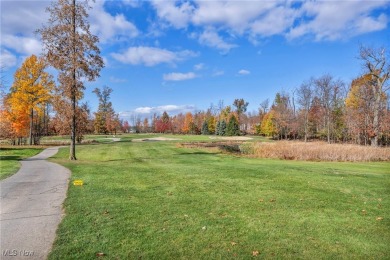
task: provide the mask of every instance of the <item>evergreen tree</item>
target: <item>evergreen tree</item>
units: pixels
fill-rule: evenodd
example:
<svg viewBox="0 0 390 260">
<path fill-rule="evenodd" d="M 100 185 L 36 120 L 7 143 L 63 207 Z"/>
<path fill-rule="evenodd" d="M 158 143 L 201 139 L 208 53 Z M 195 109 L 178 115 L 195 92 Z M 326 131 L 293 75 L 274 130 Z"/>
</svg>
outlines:
<svg viewBox="0 0 390 260">
<path fill-rule="evenodd" d="M 226 131 L 227 125 L 225 120 L 222 120 L 220 124 L 220 129 L 219 134 L 220 136 L 224 136 L 226 135 Z"/>
<path fill-rule="evenodd" d="M 222 121 L 219 120 L 216 125 L 215 133 L 216 135 L 220 135 L 220 127 L 221 123 L 220 122 Z"/>
<path fill-rule="evenodd" d="M 204 135 L 208 135 L 210 134 L 209 131 L 209 127 L 207 121 L 204 121 L 202 127 L 201 133 Z"/>
<path fill-rule="evenodd" d="M 240 132 L 237 118 L 233 115 L 232 115 L 229 120 L 226 131 L 226 135 L 231 136 L 239 136 L 240 134 Z"/>
</svg>

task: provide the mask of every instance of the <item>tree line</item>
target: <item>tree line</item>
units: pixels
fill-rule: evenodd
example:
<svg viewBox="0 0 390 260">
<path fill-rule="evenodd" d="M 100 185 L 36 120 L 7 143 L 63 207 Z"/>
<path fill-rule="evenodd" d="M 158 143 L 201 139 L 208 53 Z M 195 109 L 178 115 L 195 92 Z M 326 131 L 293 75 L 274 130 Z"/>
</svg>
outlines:
<svg viewBox="0 0 390 260">
<path fill-rule="evenodd" d="M 268 99 L 261 102 L 257 112 L 247 112 L 249 103 L 242 99 L 235 99 L 233 104 L 225 106 L 223 100 L 216 106 L 212 105 L 206 111 L 188 112 L 170 116 L 166 111 L 161 115 L 154 114 L 151 118 L 133 118 L 132 127 L 128 121 L 121 120 L 114 110 L 110 97 L 112 89 L 107 86 L 93 90 L 100 102 L 97 111 L 92 113 L 87 103 L 77 104 L 75 112 L 77 129 L 75 140 L 80 143 L 84 134 L 116 134 L 120 132 L 189 134 L 232 136 L 251 134 L 267 136 L 275 139 L 314 140 L 323 140 L 329 143 L 352 143 L 377 146 L 390 144 L 390 108 L 388 94 L 389 86 L 388 82 L 389 70 L 384 50 L 361 47 L 360 54 L 366 68 L 365 73 L 348 84 L 328 74 L 315 78 L 310 78 L 289 93 L 279 91 L 271 103 Z M 40 137 L 47 135 L 70 135 L 72 131 L 73 110 L 71 100 L 63 95 L 62 85 L 56 85 L 51 75 L 45 71 L 48 65 L 44 58 L 33 55 L 26 59 L 20 68 L 15 72 L 14 81 L 8 93 L 3 92 L 0 124 L 1 138 L 9 139 L 12 144 L 38 144 Z"/>
<path fill-rule="evenodd" d="M 328 74 L 308 79 L 290 93 L 278 92 L 271 103 L 268 99 L 261 102 L 258 111 L 246 113 L 248 102 L 242 99 L 235 99 L 232 105 L 224 106 L 222 101 L 218 106 L 211 105 L 208 110 L 170 116 L 165 111 L 162 116 L 155 115 L 149 120 L 136 119 L 133 124 L 136 132 L 146 132 L 192 134 L 212 134 L 224 136 L 255 134 L 266 136 L 276 139 L 313 140 L 323 140 L 329 143 L 354 143 L 364 145 L 381 146 L 390 145 L 390 106 L 388 92 L 390 88 L 389 81 L 390 68 L 384 48 L 370 48 L 361 46 L 359 54 L 364 68 L 364 73 L 348 84 Z"/>
</svg>

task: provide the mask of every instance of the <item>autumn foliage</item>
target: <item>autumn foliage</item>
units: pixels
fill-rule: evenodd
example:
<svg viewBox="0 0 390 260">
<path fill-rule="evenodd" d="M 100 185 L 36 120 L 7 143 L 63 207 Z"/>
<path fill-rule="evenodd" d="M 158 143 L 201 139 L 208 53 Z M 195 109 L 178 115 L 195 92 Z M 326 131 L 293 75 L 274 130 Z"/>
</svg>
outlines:
<svg viewBox="0 0 390 260">
<path fill-rule="evenodd" d="M 44 112 L 47 105 L 50 101 L 54 87 L 54 83 L 51 76 L 46 71 L 45 73 L 46 64 L 44 60 L 33 55 L 26 59 L 20 68 L 16 72 L 14 76 L 14 82 L 10 90 L 10 92 L 3 101 L 4 103 L 4 108 L 2 112 L 6 121 L 7 119 L 12 129 L 9 137 L 21 138 L 26 136 L 29 132 L 29 145 L 34 144 L 40 132 L 34 131 L 34 122 L 38 122 L 37 118 L 46 116 Z"/>
</svg>

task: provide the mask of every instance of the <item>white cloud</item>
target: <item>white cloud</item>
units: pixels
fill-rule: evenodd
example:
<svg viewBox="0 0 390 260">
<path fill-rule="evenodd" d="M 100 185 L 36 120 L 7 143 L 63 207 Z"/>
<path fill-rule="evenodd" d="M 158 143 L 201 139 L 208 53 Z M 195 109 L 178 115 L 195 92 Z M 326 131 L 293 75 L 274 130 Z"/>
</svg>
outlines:
<svg viewBox="0 0 390 260">
<path fill-rule="evenodd" d="M 1 46 L 7 48 L 6 59 L 12 63 L 19 55 L 26 56 L 33 54 L 39 55 L 42 51 L 42 46 L 40 41 L 34 33 L 38 29 L 46 22 L 49 16 L 45 11 L 46 7 L 51 3 L 47 1 L 1 1 L 1 27 L 0 34 Z M 5 53 L 2 49 L 2 55 Z"/>
<path fill-rule="evenodd" d="M 193 79 L 197 77 L 197 75 L 195 73 L 191 72 L 187 73 L 171 73 L 165 74 L 163 75 L 163 79 L 166 81 L 179 81 Z"/>
<path fill-rule="evenodd" d="M 200 34 L 189 33 L 189 37 L 198 39 L 201 44 L 221 50 L 226 53 L 232 48 L 237 46 L 233 43 L 228 43 L 221 36 L 222 32 L 246 37 L 250 42 L 256 45 L 258 42 L 257 38 L 263 38 L 278 35 L 285 37 L 290 40 L 311 35 L 316 41 L 348 38 L 365 33 L 382 30 L 387 27 L 389 18 L 385 11 L 390 5 L 388 1 L 305 1 L 301 2 L 287 0 L 275 1 L 240 1 L 218 0 L 209 1 L 195 0 L 191 2 L 173 1 L 161 1 L 157 0 L 152 3 L 157 13 L 161 23 L 165 22 L 176 28 L 187 28 L 191 25 L 198 29 L 205 30 Z"/>
<path fill-rule="evenodd" d="M 294 39 L 309 35 L 313 35 L 315 40 L 319 41 L 326 40 L 346 39 L 361 34 L 381 30 L 387 27 L 387 16 L 383 13 L 376 16 L 371 12 L 376 9 L 388 5 L 388 2 L 384 1 L 365 1 L 364 4 L 359 1 L 344 1 L 338 2 L 328 1 L 324 2 L 305 2 L 302 6 L 301 11 L 302 13 L 300 23 L 295 27 L 290 29 L 286 36 L 289 39 Z"/>
<path fill-rule="evenodd" d="M 260 16 L 270 9 L 277 5 L 277 1 L 262 1 L 261 4 L 257 1 L 228 1 L 225 0 L 221 1 L 196 1 L 198 8 L 193 13 L 192 22 L 197 25 L 210 26 L 218 26 L 232 30 L 235 32 L 242 33 L 248 28 L 251 21 Z"/>
<path fill-rule="evenodd" d="M 210 28 L 208 28 L 200 35 L 199 36 L 198 41 L 203 45 L 204 45 L 215 48 L 221 51 L 221 53 L 227 53 L 233 48 L 238 47 L 237 45 L 228 43 L 223 40 L 214 29 Z"/>
<path fill-rule="evenodd" d="M 135 109 L 132 111 L 127 111 L 121 112 L 119 113 L 121 117 L 129 117 L 133 115 L 140 115 L 146 117 L 146 116 L 155 114 L 160 115 L 161 115 L 165 110 L 168 114 L 173 115 L 181 113 L 192 112 L 197 108 L 193 105 L 164 105 L 160 106 L 152 107 L 147 106 L 143 107 L 139 107 Z"/>
<path fill-rule="evenodd" d="M 251 34 L 256 35 L 260 35 L 261 37 L 265 37 L 274 35 L 283 34 L 287 28 L 289 28 L 293 25 L 294 21 L 298 14 L 297 10 L 284 6 L 279 6 L 272 9 L 265 15 L 259 19 L 253 22 L 250 27 L 251 29 Z"/>
<path fill-rule="evenodd" d="M 119 13 L 114 16 L 105 11 L 104 6 L 104 1 L 96 1 L 95 3 L 91 2 L 93 7 L 90 14 L 91 28 L 91 32 L 99 36 L 101 42 L 106 42 L 116 40 L 126 40 L 130 38 L 133 38 L 139 35 L 138 30 L 134 24 L 128 21 L 124 15 Z M 126 3 L 131 3 L 134 1 L 129 1 Z"/>
<path fill-rule="evenodd" d="M 238 74 L 243 75 L 249 75 L 250 73 L 250 71 L 243 69 L 241 69 L 238 73 Z"/>
<path fill-rule="evenodd" d="M 224 75 L 225 73 L 225 72 L 221 70 L 218 70 L 216 71 L 211 75 L 215 77 Z"/>
<path fill-rule="evenodd" d="M 41 54 L 42 50 L 42 45 L 40 41 L 35 38 L 31 37 L 17 36 L 11 35 L 7 34 L 9 35 L 4 35 L 1 40 L 1 42 L 2 46 L 6 47 L 24 55 L 30 55 L 34 54 L 37 55 Z"/>
<path fill-rule="evenodd" d="M 141 3 L 141 1 L 139 0 L 122 0 L 123 4 L 127 5 L 134 8 L 137 7 L 139 7 Z"/>
<path fill-rule="evenodd" d="M 119 78 L 112 76 L 109 78 L 112 83 L 123 83 L 128 81 L 125 79 Z"/>
<path fill-rule="evenodd" d="M 144 114 L 148 114 L 152 113 L 153 109 L 152 107 L 138 107 L 140 108 L 136 108 L 134 111 L 135 113 Z"/>
<path fill-rule="evenodd" d="M 46 23 L 49 17 L 49 14 L 45 12 L 46 7 L 48 7 L 51 1 L 29 1 L 15 0 L 13 1 L 1 1 L 1 35 L 7 35 L 18 34 L 33 37 L 36 29 L 39 29 L 42 24 Z"/>
<path fill-rule="evenodd" d="M 203 69 L 204 68 L 204 64 L 203 63 L 199 63 L 199 64 L 194 65 L 194 70 L 198 71 Z"/>
<path fill-rule="evenodd" d="M 4 49 L 1 50 L 0 63 L 0 67 L 3 68 L 9 68 L 15 66 L 17 62 L 17 57 L 8 51 Z"/>
<path fill-rule="evenodd" d="M 157 12 L 157 15 L 163 20 L 168 22 L 176 28 L 185 28 L 189 22 L 191 18 L 193 12 L 195 8 L 193 5 L 188 2 L 182 2 L 176 6 L 176 1 L 167 1 L 155 0 L 151 2 Z"/>
<path fill-rule="evenodd" d="M 131 47 L 122 53 L 112 53 L 111 56 L 115 59 L 123 63 L 128 64 L 137 65 L 142 64 L 148 66 L 154 66 L 161 63 L 165 63 L 172 64 L 178 61 L 180 61 L 188 58 L 197 56 L 198 54 L 194 52 L 187 50 L 182 51 L 178 52 L 174 52 L 164 49 L 157 48 L 151 47 L 145 47 L 141 46 L 139 47 Z"/>
<path fill-rule="evenodd" d="M 351 33 L 354 34 L 361 34 L 373 31 L 379 31 L 386 28 L 387 26 L 388 21 L 388 17 L 384 14 L 380 14 L 377 18 L 369 17 L 365 17 L 356 21 L 355 26 L 356 24 L 356 31 Z"/>
</svg>

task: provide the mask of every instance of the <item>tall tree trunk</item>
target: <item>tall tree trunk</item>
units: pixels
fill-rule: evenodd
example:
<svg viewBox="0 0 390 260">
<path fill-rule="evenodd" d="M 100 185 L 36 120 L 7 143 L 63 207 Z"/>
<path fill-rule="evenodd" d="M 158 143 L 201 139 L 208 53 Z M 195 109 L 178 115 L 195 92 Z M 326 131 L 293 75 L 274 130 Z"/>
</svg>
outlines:
<svg viewBox="0 0 390 260">
<path fill-rule="evenodd" d="M 71 133 L 71 137 L 70 154 L 69 159 L 72 160 L 77 160 L 76 155 L 76 99 L 75 94 L 72 94 L 72 116 Z"/>
<path fill-rule="evenodd" d="M 308 111 L 306 108 L 305 113 L 305 119 L 304 132 L 305 130 L 304 142 L 307 142 L 308 132 Z"/>
<path fill-rule="evenodd" d="M 49 104 L 46 104 L 46 114 L 47 112 L 46 118 L 45 133 L 46 136 L 50 135 L 49 134 L 49 129 L 48 131 L 49 127 Z"/>
<path fill-rule="evenodd" d="M 45 136 L 46 135 L 45 130 L 46 132 L 46 104 L 44 104 L 43 107 L 43 127 L 41 127 L 41 131 L 40 132 L 41 136 Z"/>
<path fill-rule="evenodd" d="M 375 146 L 374 147 L 378 146 L 379 127 L 379 113 L 380 109 L 381 95 L 379 94 L 378 93 L 374 103 L 374 107 L 373 128 L 374 135 L 375 136 L 371 137 L 371 146 Z"/>
<path fill-rule="evenodd" d="M 374 131 L 374 135 L 375 136 L 371 137 L 371 146 L 378 146 L 379 128 L 380 124 L 379 119 L 379 114 L 381 106 L 381 102 L 382 92 L 380 88 L 376 89 L 374 86 L 374 93 L 375 97 L 374 106 L 374 117 L 372 123 L 372 127 Z M 382 83 L 378 82 L 378 85 Z"/>
<path fill-rule="evenodd" d="M 34 113 L 33 108 L 31 108 L 30 115 L 30 125 L 29 140 L 29 145 L 32 145 L 33 143 L 33 119 Z"/>
<path fill-rule="evenodd" d="M 77 160 L 76 155 L 76 86 L 76 68 L 74 67 L 72 73 L 73 73 L 72 77 L 73 79 L 71 93 L 72 113 L 71 134 L 70 154 L 69 159 L 72 160 Z M 76 0 L 73 0 L 73 15 L 72 19 L 73 33 L 73 66 L 77 66 L 76 65 L 76 56 L 75 58 L 76 52 L 75 40 L 76 28 Z"/>
</svg>

